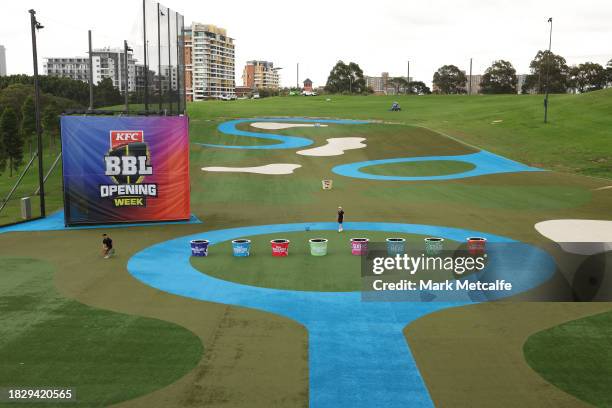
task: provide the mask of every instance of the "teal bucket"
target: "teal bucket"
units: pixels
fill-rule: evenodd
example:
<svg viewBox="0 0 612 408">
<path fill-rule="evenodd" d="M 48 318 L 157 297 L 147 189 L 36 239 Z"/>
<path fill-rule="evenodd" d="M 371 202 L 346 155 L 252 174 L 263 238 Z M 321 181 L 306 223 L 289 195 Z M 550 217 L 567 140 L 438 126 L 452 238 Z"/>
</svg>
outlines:
<svg viewBox="0 0 612 408">
<path fill-rule="evenodd" d="M 425 243 L 425 252 L 427 256 L 437 256 L 442 252 L 444 243 L 444 239 L 436 237 L 429 237 L 424 239 Z"/>
<path fill-rule="evenodd" d="M 234 239 L 236 240 L 232 240 L 232 248 L 233 256 L 238 257 L 247 257 L 250 255 L 250 251 L 251 241 L 247 239 Z"/>
<path fill-rule="evenodd" d="M 405 253 L 406 247 L 406 240 L 403 238 L 386 238 L 387 248 L 387 252 L 388 256 L 401 255 Z"/>
<path fill-rule="evenodd" d="M 327 254 L 327 250 L 328 240 L 323 238 L 312 238 L 314 239 L 309 239 L 310 248 L 310 252 L 312 256 L 324 256 Z"/>
</svg>

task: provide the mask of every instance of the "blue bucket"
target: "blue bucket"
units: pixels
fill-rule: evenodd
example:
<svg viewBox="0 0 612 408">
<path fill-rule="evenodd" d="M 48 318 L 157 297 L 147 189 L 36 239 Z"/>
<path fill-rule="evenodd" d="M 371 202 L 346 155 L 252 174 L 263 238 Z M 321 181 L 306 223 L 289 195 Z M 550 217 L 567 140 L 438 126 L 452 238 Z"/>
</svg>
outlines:
<svg viewBox="0 0 612 408">
<path fill-rule="evenodd" d="M 404 254 L 406 249 L 406 240 L 403 238 L 386 238 L 387 248 L 387 252 L 388 256 L 394 256 L 399 254 L 400 255 Z"/>
<path fill-rule="evenodd" d="M 235 239 L 237 240 L 232 240 L 232 244 L 233 256 L 240 257 L 247 257 L 250 255 L 250 251 L 251 241 L 247 239 Z"/>
<path fill-rule="evenodd" d="M 191 252 L 192 256 L 203 257 L 208 255 L 208 249 L 209 241 L 207 240 L 191 240 L 190 242 L 191 248 Z"/>
</svg>

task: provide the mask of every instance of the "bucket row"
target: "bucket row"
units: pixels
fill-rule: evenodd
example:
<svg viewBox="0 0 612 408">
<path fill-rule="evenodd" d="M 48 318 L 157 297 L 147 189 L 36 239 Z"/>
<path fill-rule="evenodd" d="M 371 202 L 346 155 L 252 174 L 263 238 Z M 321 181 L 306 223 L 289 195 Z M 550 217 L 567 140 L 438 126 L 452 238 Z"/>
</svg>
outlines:
<svg viewBox="0 0 612 408">
<path fill-rule="evenodd" d="M 429 256 L 434 256 L 440 254 L 444 248 L 444 239 L 436 237 L 429 237 L 424 239 L 424 245 L 425 253 Z M 400 254 L 404 254 L 406 250 L 406 240 L 403 238 L 386 238 L 386 245 L 388 256 L 394 256 Z M 245 239 L 236 239 L 232 241 L 232 250 L 233 256 L 240 257 L 246 257 L 250 255 L 251 249 L 251 240 Z M 328 240 L 324 238 L 314 238 L 309 240 L 310 252 L 312 256 L 323 256 L 327 255 Z M 270 241 L 271 246 L 272 256 L 279 257 L 288 256 L 290 240 L 286 239 L 274 239 Z M 468 252 L 473 255 L 483 254 L 485 250 L 486 238 L 478 237 L 470 237 L 466 239 Z M 351 254 L 359 256 L 367 254 L 369 245 L 369 238 L 351 238 L 350 242 Z M 209 241 L 203 239 L 199 240 L 192 240 L 190 243 L 192 256 L 208 256 Z"/>
</svg>

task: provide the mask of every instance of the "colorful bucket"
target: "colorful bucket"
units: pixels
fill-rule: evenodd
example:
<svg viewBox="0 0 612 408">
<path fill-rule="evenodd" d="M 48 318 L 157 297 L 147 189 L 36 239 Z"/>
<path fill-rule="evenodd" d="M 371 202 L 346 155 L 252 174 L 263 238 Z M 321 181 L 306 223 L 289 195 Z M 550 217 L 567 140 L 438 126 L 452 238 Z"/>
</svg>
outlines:
<svg viewBox="0 0 612 408">
<path fill-rule="evenodd" d="M 368 245 L 369 239 L 367 238 L 351 238 L 350 243 L 351 241 L 351 251 L 353 255 L 358 255 L 358 256 L 367 254 L 368 250 Z"/>
<path fill-rule="evenodd" d="M 286 239 L 273 239 L 275 240 L 271 240 L 272 254 L 275 257 L 283 257 L 288 256 L 288 249 L 290 241 Z"/>
<path fill-rule="evenodd" d="M 250 251 L 251 241 L 247 239 L 234 239 L 236 240 L 232 240 L 232 248 L 233 256 L 238 257 L 247 257 L 250 255 Z"/>
<path fill-rule="evenodd" d="M 333 186 L 333 180 L 322 180 L 322 189 L 325 190 L 331 190 Z"/>
<path fill-rule="evenodd" d="M 404 238 L 388 238 L 386 239 L 387 245 L 387 252 L 388 256 L 394 256 L 399 254 L 400 255 L 405 253 L 406 241 Z"/>
<path fill-rule="evenodd" d="M 467 238 L 467 245 L 468 253 L 472 255 L 483 255 L 485 252 L 486 242 L 486 238 L 480 237 L 471 237 Z"/>
<path fill-rule="evenodd" d="M 311 255 L 314 256 L 325 256 L 327 253 L 328 240 L 323 238 L 312 238 L 314 239 L 309 239 L 310 251 Z"/>
<path fill-rule="evenodd" d="M 434 256 L 438 255 L 442 252 L 444 243 L 444 239 L 436 237 L 429 237 L 424 239 L 425 243 L 425 251 L 426 255 L 430 256 Z"/>
<path fill-rule="evenodd" d="M 207 240 L 191 240 L 190 243 L 192 256 L 203 257 L 207 256 L 208 255 L 208 251 L 209 241 Z"/>
</svg>

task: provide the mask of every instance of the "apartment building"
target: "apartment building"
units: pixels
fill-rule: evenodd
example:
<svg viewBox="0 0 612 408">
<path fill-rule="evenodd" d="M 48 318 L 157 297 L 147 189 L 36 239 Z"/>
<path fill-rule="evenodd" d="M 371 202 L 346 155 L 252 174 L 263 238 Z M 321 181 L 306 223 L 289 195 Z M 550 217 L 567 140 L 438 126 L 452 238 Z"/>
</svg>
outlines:
<svg viewBox="0 0 612 408">
<path fill-rule="evenodd" d="M 472 95 L 479 94 L 481 89 L 482 75 L 480 74 L 475 74 L 471 75 L 467 74 L 466 77 L 466 81 L 465 90 L 467 94 Z"/>
<path fill-rule="evenodd" d="M 280 68 L 275 68 L 272 62 L 266 61 L 260 61 L 254 60 L 247 62 L 244 68 L 242 77 L 243 81 L 243 86 L 253 89 L 257 88 L 258 89 L 262 88 L 275 89 L 279 89 L 279 72 Z"/>
<path fill-rule="evenodd" d="M 94 49 L 92 53 L 92 64 L 93 68 L 92 73 L 93 83 L 96 84 L 106 78 L 111 78 L 114 87 L 123 93 L 125 86 L 125 59 L 123 50 L 119 49 L 103 48 L 99 49 Z M 49 57 L 44 59 L 43 71 L 45 75 L 70 78 L 87 82 L 89 78 L 89 57 Z M 133 57 L 133 54 L 129 51 L 127 60 L 128 76 L 128 91 L 133 92 L 136 88 L 136 61 Z"/>
<path fill-rule="evenodd" d="M 195 101 L 223 96 L 235 96 L 235 54 L 234 39 L 227 36 L 225 29 L 208 24 L 192 23 L 191 28 L 185 28 L 185 55 L 187 100 Z"/>
<path fill-rule="evenodd" d="M 7 74 L 6 61 L 6 50 L 4 46 L 0 44 L 0 76 L 6 76 Z"/>
<path fill-rule="evenodd" d="M 384 72 L 379 76 L 364 76 L 365 81 L 366 83 L 366 87 L 371 87 L 375 94 L 385 94 L 388 87 L 389 79 L 389 72 Z"/>
</svg>

